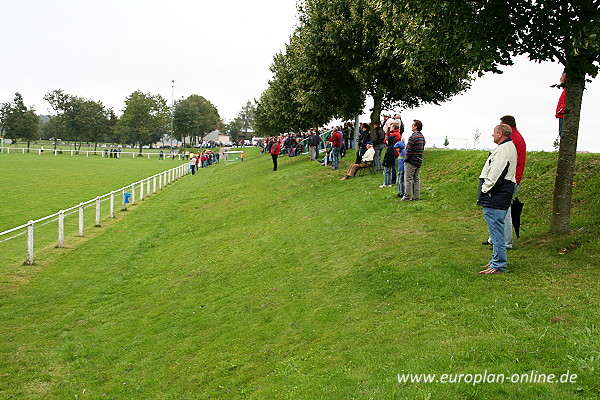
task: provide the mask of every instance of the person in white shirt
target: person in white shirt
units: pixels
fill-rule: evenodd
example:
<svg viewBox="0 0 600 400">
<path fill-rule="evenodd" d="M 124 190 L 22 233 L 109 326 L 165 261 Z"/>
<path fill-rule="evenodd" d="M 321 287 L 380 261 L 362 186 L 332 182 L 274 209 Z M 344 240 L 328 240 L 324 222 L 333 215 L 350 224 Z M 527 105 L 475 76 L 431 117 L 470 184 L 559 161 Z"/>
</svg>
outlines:
<svg viewBox="0 0 600 400">
<path fill-rule="evenodd" d="M 369 166 L 369 164 L 372 164 L 375 155 L 375 151 L 373 147 L 371 142 L 367 142 L 366 146 L 367 150 L 361 159 L 361 163 L 354 164 L 350 165 L 350 166 L 345 176 L 339 180 L 344 180 L 352 178 L 360 168 L 364 168 Z"/>
</svg>

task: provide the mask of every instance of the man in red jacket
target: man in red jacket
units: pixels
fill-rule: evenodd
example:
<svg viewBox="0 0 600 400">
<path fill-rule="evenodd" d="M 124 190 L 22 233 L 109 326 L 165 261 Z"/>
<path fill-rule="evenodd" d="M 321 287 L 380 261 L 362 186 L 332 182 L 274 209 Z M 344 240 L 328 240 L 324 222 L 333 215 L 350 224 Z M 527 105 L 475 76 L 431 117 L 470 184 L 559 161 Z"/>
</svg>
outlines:
<svg viewBox="0 0 600 400">
<path fill-rule="evenodd" d="M 275 137 L 272 144 L 270 149 L 270 153 L 272 157 L 273 165 L 273 171 L 277 171 L 278 163 L 277 165 L 278 157 L 281 153 L 281 149 L 280 140 L 278 137 Z"/>
<path fill-rule="evenodd" d="M 516 122 L 514 117 L 510 115 L 506 115 L 500 118 L 501 123 L 510 126 L 512 130 L 512 140 L 517 152 L 517 161 L 515 178 L 516 180 L 516 184 L 514 189 L 513 198 L 515 197 L 522 179 L 526 162 L 526 144 L 522 136 L 516 126 Z M 513 247 L 513 242 L 512 221 L 511 208 L 509 207 L 505 220 L 504 227 L 505 225 L 504 234 L 506 247 L 510 249 Z M 487 239 L 489 241 L 481 243 L 487 245 L 491 244 L 491 239 Z"/>
<path fill-rule="evenodd" d="M 339 132 L 340 128 L 336 127 L 333 131 L 331 136 L 328 140 L 331 144 L 332 165 L 332 169 L 336 171 L 339 167 L 340 157 L 341 153 L 342 141 L 341 133 Z"/>
<path fill-rule="evenodd" d="M 566 89 L 564 87 L 558 102 L 556 111 L 555 116 L 559 121 L 559 137 L 563 136 L 562 135 L 563 120 L 565 107 L 566 97 Z M 563 88 L 566 82 L 567 78 L 566 73 L 563 72 L 560 79 L 560 83 Z"/>
</svg>

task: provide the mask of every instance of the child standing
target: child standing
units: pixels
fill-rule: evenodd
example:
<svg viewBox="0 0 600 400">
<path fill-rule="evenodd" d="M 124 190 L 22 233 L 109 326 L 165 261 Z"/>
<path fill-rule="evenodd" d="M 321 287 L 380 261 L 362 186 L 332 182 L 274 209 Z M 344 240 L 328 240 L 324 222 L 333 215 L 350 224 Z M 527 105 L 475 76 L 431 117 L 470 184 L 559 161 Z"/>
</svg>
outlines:
<svg viewBox="0 0 600 400">
<path fill-rule="evenodd" d="M 382 164 L 384 168 L 383 176 L 384 174 L 384 183 L 378 187 L 392 187 L 393 171 L 396 165 L 396 156 L 394 146 L 394 138 L 388 136 L 387 141 L 387 146 L 385 154 Z"/>
<path fill-rule="evenodd" d="M 404 175 L 404 167 L 405 149 L 405 145 L 401 140 L 394 145 L 394 148 L 399 150 L 398 163 L 398 175 L 397 173 L 398 192 L 397 197 L 402 198 L 405 192 Z"/>
</svg>

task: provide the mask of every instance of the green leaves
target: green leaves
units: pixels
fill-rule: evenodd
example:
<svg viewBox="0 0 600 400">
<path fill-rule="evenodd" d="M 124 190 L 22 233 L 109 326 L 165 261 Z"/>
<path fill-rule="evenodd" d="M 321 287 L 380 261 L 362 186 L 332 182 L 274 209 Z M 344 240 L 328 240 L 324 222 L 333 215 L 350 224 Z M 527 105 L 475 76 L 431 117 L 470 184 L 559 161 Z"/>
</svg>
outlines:
<svg viewBox="0 0 600 400">
<path fill-rule="evenodd" d="M 6 136 L 12 139 L 35 140 L 39 139 L 39 118 L 37 117 L 33 108 L 28 108 L 24 105 L 24 101 L 22 95 L 18 91 L 15 95 L 13 102 L 7 102 L 2 104 L 0 110 L 0 125 Z"/>
<path fill-rule="evenodd" d="M 175 138 L 184 142 L 186 137 L 193 138 L 194 141 L 197 141 L 207 134 L 216 129 L 221 120 L 217 108 L 209 101 L 203 97 L 198 95 L 190 95 L 187 99 L 177 102 L 175 105 L 173 116 L 173 126 Z"/>
<path fill-rule="evenodd" d="M 142 145 L 147 145 L 157 141 L 168 128 L 171 122 L 170 111 L 166 101 L 162 96 L 158 95 L 145 94 L 138 90 L 132 93 L 125 101 L 125 110 L 117 125 L 117 131 L 124 135 L 139 145 L 141 153 Z"/>
</svg>

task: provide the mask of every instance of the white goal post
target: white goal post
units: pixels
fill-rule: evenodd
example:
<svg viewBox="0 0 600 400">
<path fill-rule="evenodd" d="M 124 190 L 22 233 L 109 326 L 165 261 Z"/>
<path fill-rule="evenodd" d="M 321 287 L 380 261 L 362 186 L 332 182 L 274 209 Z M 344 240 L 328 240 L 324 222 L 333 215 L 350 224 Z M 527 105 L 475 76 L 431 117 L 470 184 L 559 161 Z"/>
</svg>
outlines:
<svg viewBox="0 0 600 400">
<path fill-rule="evenodd" d="M 226 165 L 231 164 L 237 162 L 243 161 L 244 157 L 244 151 L 231 151 L 227 149 L 223 152 L 225 163 Z"/>
</svg>

